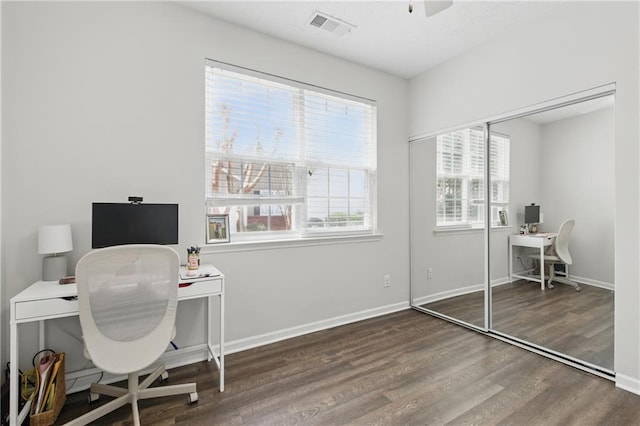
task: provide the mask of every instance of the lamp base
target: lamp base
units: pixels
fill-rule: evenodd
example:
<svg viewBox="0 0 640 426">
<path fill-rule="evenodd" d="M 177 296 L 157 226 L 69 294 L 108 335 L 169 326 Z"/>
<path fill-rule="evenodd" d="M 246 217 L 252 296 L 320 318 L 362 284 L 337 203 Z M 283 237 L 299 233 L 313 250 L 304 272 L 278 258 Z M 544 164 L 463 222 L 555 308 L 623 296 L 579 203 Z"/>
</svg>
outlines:
<svg viewBox="0 0 640 426">
<path fill-rule="evenodd" d="M 58 281 L 61 277 L 67 276 L 67 258 L 63 255 L 59 255 L 55 256 L 47 256 L 43 258 L 43 281 Z"/>
</svg>

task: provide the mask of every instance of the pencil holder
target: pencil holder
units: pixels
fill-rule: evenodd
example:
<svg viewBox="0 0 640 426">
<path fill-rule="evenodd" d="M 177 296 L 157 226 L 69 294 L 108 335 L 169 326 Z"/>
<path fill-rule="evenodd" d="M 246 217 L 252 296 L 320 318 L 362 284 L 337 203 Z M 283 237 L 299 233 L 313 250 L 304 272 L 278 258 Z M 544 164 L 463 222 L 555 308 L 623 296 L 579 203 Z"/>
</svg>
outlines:
<svg viewBox="0 0 640 426">
<path fill-rule="evenodd" d="M 189 255 L 188 253 L 187 265 L 187 269 L 190 270 L 195 270 L 199 269 L 200 262 L 199 255 L 199 254 L 194 253 L 190 253 Z"/>
</svg>

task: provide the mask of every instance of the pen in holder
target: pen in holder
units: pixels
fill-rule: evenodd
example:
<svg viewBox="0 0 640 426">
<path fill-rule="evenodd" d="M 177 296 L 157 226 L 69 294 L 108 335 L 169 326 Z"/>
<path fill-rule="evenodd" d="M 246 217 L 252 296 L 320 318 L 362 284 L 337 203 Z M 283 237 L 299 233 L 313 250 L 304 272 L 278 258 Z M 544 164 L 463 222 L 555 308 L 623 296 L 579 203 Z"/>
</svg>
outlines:
<svg viewBox="0 0 640 426">
<path fill-rule="evenodd" d="M 199 255 L 200 251 L 200 247 L 191 247 L 187 249 L 188 256 L 187 259 L 187 269 L 190 270 L 197 270 L 199 269 L 200 261 Z"/>
</svg>

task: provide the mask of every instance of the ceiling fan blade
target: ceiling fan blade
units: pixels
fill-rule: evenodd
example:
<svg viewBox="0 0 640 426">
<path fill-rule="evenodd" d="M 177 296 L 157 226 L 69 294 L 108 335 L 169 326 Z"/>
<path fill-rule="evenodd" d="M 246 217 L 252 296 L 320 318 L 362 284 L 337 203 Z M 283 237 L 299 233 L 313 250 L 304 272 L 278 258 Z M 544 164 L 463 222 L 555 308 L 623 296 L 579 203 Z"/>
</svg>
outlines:
<svg viewBox="0 0 640 426">
<path fill-rule="evenodd" d="M 446 9 L 452 5 L 453 0 L 424 0 L 425 12 L 427 17 L 432 16 Z"/>
</svg>

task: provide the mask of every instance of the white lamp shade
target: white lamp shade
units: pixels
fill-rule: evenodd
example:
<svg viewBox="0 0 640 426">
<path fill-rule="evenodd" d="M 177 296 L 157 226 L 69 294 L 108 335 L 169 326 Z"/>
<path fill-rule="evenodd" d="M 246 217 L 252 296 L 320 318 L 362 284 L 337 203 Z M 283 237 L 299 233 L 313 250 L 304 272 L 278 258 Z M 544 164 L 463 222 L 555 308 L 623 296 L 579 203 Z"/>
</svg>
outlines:
<svg viewBox="0 0 640 426">
<path fill-rule="evenodd" d="M 62 225 L 52 225 L 40 226 L 38 232 L 38 254 L 51 254 L 64 253 L 73 250 L 71 228 L 69 224 L 64 224 Z"/>
</svg>

